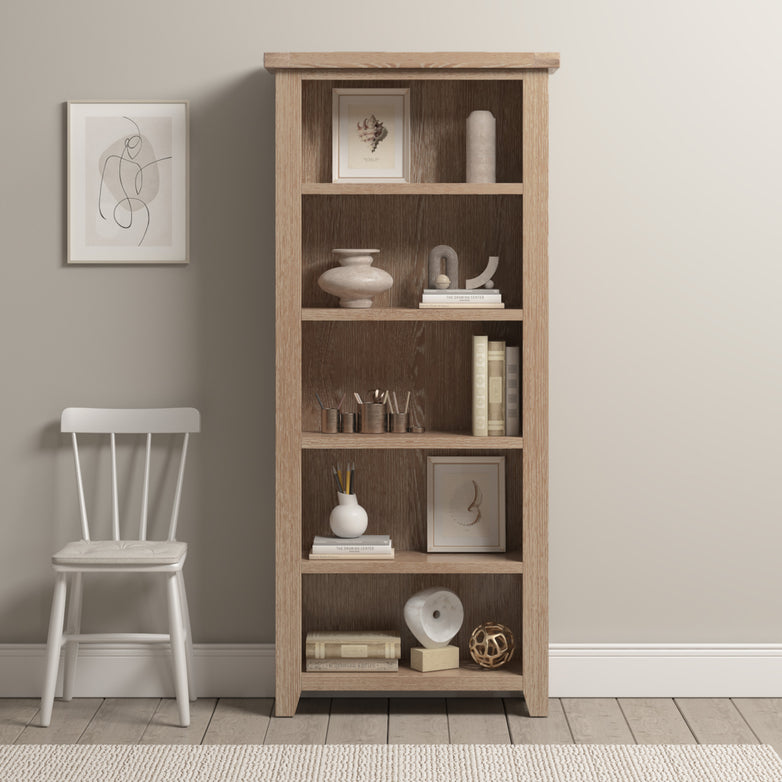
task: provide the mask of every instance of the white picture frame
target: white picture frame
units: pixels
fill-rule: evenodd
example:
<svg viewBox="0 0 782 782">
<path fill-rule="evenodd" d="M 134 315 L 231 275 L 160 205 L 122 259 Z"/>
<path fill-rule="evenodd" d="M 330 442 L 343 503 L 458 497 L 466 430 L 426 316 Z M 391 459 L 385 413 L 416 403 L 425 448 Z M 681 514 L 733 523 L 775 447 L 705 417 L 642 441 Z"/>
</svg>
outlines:
<svg viewBox="0 0 782 782">
<path fill-rule="evenodd" d="M 480 456 L 428 456 L 427 461 L 427 552 L 506 552 L 505 456 Z"/>
<path fill-rule="evenodd" d="M 180 264 L 189 262 L 189 203 L 188 185 L 189 167 L 188 100 L 172 101 L 69 101 L 67 105 L 67 193 L 68 215 L 67 263 L 86 264 Z"/>
<path fill-rule="evenodd" d="M 368 182 L 410 182 L 410 88 L 333 88 L 332 93 L 333 99 L 332 122 L 332 181 L 353 183 Z"/>
</svg>

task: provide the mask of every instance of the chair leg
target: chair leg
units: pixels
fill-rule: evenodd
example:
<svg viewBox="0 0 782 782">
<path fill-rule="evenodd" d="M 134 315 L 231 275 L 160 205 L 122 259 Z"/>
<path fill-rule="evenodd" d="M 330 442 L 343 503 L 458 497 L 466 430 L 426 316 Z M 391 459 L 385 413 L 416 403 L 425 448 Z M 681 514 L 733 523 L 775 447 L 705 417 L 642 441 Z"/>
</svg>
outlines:
<svg viewBox="0 0 782 782">
<path fill-rule="evenodd" d="M 179 586 L 176 571 L 167 577 L 167 590 L 169 614 L 169 629 L 173 660 L 175 690 L 181 727 L 189 727 L 190 717 L 189 698 L 187 684 L 187 667 L 184 634 L 184 626 Z"/>
<path fill-rule="evenodd" d="M 66 596 L 66 573 L 57 573 L 53 596 L 47 644 L 47 659 L 45 676 L 40 708 L 40 725 L 47 728 L 50 724 L 60 659 Z"/>
<path fill-rule="evenodd" d="M 183 571 L 179 570 L 177 574 L 184 624 L 188 682 L 188 689 L 190 701 L 197 701 L 197 696 L 194 682 L 193 659 L 193 645 L 188 603 L 183 575 Z"/>
<path fill-rule="evenodd" d="M 82 573 L 78 572 L 72 575 L 66 625 L 66 634 L 79 634 L 81 625 L 82 603 Z M 75 640 L 66 643 L 63 680 L 63 700 L 68 701 L 72 700 L 79 645 Z"/>
</svg>

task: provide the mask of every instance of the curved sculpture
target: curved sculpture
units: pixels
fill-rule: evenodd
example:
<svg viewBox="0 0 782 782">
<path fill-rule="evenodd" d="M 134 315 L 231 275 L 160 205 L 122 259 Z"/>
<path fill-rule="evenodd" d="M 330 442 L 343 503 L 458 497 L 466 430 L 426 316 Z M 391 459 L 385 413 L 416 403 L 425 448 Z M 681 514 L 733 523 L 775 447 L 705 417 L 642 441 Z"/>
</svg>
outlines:
<svg viewBox="0 0 782 782">
<path fill-rule="evenodd" d="M 490 256 L 487 266 L 481 274 L 473 278 L 466 280 L 465 285 L 466 289 L 475 289 L 483 286 L 487 288 L 493 288 L 494 286 L 491 279 L 496 272 L 498 267 L 499 260 L 499 256 Z"/>
<path fill-rule="evenodd" d="M 433 587 L 420 591 L 409 598 L 404 607 L 404 618 L 409 629 L 423 647 L 429 649 L 446 647 L 460 629 L 464 618 L 464 611 L 461 601 L 455 593 L 443 587 Z"/>
<path fill-rule="evenodd" d="M 445 245 L 438 245 L 431 250 L 429 254 L 428 267 L 428 288 L 433 289 L 437 287 L 437 278 L 442 274 L 442 263 L 444 259 L 446 264 L 446 269 L 445 273 L 450 281 L 448 289 L 454 289 L 458 287 L 458 256 L 456 252 L 452 247 Z"/>
</svg>

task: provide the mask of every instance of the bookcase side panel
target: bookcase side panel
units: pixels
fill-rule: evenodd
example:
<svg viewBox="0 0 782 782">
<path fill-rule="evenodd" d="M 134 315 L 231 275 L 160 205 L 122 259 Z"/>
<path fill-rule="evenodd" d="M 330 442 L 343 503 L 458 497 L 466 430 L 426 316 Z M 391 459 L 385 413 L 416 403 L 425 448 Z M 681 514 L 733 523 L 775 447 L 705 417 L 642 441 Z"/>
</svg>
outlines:
<svg viewBox="0 0 782 782">
<path fill-rule="evenodd" d="M 301 146 L 300 142 L 301 114 L 301 81 L 295 73 L 281 71 L 275 78 L 276 100 L 276 349 L 276 543 L 275 554 L 276 576 L 276 714 L 286 717 L 295 713 L 301 690 L 301 625 L 300 532 L 301 504 L 301 430 L 299 416 L 301 405 Z"/>
</svg>

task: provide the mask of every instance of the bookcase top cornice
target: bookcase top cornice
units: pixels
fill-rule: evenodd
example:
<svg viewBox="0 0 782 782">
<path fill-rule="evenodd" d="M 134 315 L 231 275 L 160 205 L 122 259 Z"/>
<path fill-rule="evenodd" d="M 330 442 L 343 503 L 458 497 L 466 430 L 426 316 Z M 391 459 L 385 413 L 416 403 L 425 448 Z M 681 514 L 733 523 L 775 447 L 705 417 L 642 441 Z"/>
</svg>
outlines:
<svg viewBox="0 0 782 782">
<path fill-rule="evenodd" d="M 449 52 L 289 52 L 285 53 L 265 53 L 264 66 L 268 71 L 283 70 L 332 69 L 337 70 L 369 69 L 501 69 L 512 70 L 545 69 L 554 70 L 559 67 L 559 53 Z"/>
</svg>

